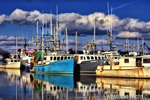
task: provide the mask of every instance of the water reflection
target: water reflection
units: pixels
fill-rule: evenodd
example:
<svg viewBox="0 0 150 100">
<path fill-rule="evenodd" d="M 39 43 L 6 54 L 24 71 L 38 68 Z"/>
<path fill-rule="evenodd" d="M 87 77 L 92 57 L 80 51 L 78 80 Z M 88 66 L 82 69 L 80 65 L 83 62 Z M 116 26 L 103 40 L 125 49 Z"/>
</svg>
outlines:
<svg viewBox="0 0 150 100">
<path fill-rule="evenodd" d="M 39 74 L 25 73 L 25 71 L 10 69 L 0 69 L 0 79 L 1 77 L 0 86 L 0 99 L 7 99 L 12 100 L 16 99 L 21 100 L 19 99 L 36 100 L 73 100 L 98 100 L 119 99 L 150 99 L 150 80 L 148 79 L 135 79 L 115 78 L 107 78 L 92 76 L 83 75 L 81 76 L 77 76 L 57 75 L 49 75 Z"/>
</svg>

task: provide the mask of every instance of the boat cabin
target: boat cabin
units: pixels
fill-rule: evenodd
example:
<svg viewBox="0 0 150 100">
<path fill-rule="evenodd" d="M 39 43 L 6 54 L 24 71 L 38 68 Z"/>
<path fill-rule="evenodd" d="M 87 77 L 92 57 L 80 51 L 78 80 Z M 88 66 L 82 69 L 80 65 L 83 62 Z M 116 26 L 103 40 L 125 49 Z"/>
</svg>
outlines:
<svg viewBox="0 0 150 100">
<path fill-rule="evenodd" d="M 150 55 L 144 55 L 146 56 L 142 56 L 142 66 L 144 66 L 146 68 L 150 67 Z"/>
<path fill-rule="evenodd" d="M 71 59 L 75 57 L 72 55 L 47 55 L 49 56 L 44 56 L 44 58 L 43 59 L 45 64 L 49 64 L 49 63 L 57 61 Z"/>
<path fill-rule="evenodd" d="M 8 64 L 16 62 L 20 62 L 20 60 L 18 59 L 6 59 L 7 63 Z"/>
<path fill-rule="evenodd" d="M 76 61 L 77 59 L 77 64 L 79 64 L 83 61 L 96 60 L 106 59 L 105 58 L 105 56 L 103 55 L 92 55 L 80 54 L 81 55 L 76 54 L 75 57 Z"/>
<path fill-rule="evenodd" d="M 142 67 L 142 57 L 138 56 L 136 57 L 120 57 L 119 62 L 119 66 L 122 67 L 129 67 L 127 68 L 132 67 Z"/>
</svg>

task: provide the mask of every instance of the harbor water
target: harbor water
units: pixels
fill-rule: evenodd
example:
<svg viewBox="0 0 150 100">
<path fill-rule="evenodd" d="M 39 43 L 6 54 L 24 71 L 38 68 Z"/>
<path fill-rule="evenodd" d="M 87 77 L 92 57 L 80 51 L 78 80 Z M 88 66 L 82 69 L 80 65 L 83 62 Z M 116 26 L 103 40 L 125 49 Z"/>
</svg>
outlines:
<svg viewBox="0 0 150 100">
<path fill-rule="evenodd" d="M 128 99 L 134 100 L 138 100 L 136 99 L 142 100 L 146 100 L 150 99 L 150 80 L 148 79 L 140 79 L 112 78 L 108 78 L 98 77 L 94 75 L 64 75 L 48 74 L 44 75 L 44 74 L 27 73 L 23 70 L 11 69 L 0 69 L 0 80 L 1 78 L 0 85 L 0 100 L 119 100 L 130 100 Z"/>
</svg>

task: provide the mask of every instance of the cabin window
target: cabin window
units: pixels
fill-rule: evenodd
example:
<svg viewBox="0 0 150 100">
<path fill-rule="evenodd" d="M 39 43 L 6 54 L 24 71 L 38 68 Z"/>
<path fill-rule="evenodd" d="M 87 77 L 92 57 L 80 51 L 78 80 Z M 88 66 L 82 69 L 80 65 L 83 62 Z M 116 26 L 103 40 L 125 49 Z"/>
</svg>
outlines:
<svg viewBox="0 0 150 100">
<path fill-rule="evenodd" d="M 42 60 L 46 60 L 46 56 L 45 58 Z"/>
<path fill-rule="evenodd" d="M 10 61 L 13 62 L 13 60 Z"/>
<path fill-rule="evenodd" d="M 28 56 L 28 54 L 25 55 Z"/>
<path fill-rule="evenodd" d="M 19 63 L 19 60 L 18 61 Z"/>
<path fill-rule="evenodd" d="M 97 56 L 95 56 L 95 60 L 97 60 Z"/>
<path fill-rule="evenodd" d="M 75 59 L 78 60 L 79 58 L 79 56 L 75 56 Z"/>
<path fill-rule="evenodd" d="M 129 59 L 124 59 L 124 63 L 129 63 Z"/>
<path fill-rule="evenodd" d="M 150 59 L 143 59 L 143 63 L 150 63 Z"/>
<path fill-rule="evenodd" d="M 80 60 L 83 60 L 83 56 L 82 57 L 81 55 Z"/>
<path fill-rule="evenodd" d="M 84 60 L 86 60 L 85 56 L 84 55 Z"/>
<path fill-rule="evenodd" d="M 67 58 L 68 57 L 63 58 L 66 60 Z"/>
<path fill-rule="evenodd" d="M 50 57 L 50 60 L 52 60 L 52 57 Z"/>
<path fill-rule="evenodd" d="M 14 62 L 17 62 L 17 60 L 14 60 Z"/>
<path fill-rule="evenodd" d="M 89 55 L 88 57 L 87 55 L 87 59 L 90 59 Z"/>
<path fill-rule="evenodd" d="M 50 87 L 50 90 L 52 90 L 52 87 Z"/>
<path fill-rule="evenodd" d="M 67 58 L 70 59 L 70 57 Z"/>
<path fill-rule="evenodd" d="M 92 59 L 94 59 L 92 55 L 91 58 Z"/>
<path fill-rule="evenodd" d="M 63 57 L 61 57 L 61 60 L 63 60 Z"/>
<path fill-rule="evenodd" d="M 60 57 L 57 57 L 57 61 L 59 61 Z"/>
<path fill-rule="evenodd" d="M 100 61 L 100 59 L 102 58 L 98 57 Z"/>
<path fill-rule="evenodd" d="M 54 60 L 56 60 L 56 57 L 54 57 Z"/>
</svg>

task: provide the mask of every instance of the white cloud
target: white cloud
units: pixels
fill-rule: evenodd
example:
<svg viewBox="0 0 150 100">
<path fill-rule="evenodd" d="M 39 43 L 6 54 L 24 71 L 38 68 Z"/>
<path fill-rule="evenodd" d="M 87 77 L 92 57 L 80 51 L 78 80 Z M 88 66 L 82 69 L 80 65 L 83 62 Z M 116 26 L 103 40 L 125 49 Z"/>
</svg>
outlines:
<svg viewBox="0 0 150 100">
<path fill-rule="evenodd" d="M 70 35 L 74 35 L 75 33 L 75 31 L 73 30 L 77 29 L 78 33 L 78 35 L 84 34 L 85 35 L 93 35 L 94 19 L 96 22 L 96 35 L 104 35 L 106 34 L 110 24 L 112 23 L 112 26 L 114 31 L 116 30 L 120 32 L 130 32 L 130 33 L 134 32 L 134 33 L 138 31 L 142 36 L 142 34 L 146 34 L 150 33 L 150 22 L 145 22 L 137 20 L 139 19 L 129 18 L 119 19 L 119 17 L 115 15 L 106 15 L 103 13 L 99 12 L 95 12 L 95 13 L 87 15 L 81 15 L 77 13 L 66 13 L 60 14 L 57 16 L 59 20 L 59 31 L 64 32 L 66 27 L 67 27 L 69 32 L 67 33 Z M 8 22 L 12 24 L 26 24 L 26 25 L 30 24 L 35 25 L 35 22 L 38 18 L 40 24 L 42 24 L 44 20 L 44 24 L 48 24 L 47 27 L 50 23 L 50 19 L 52 15 L 53 21 L 53 26 L 56 26 L 56 15 L 52 14 L 45 13 L 43 14 L 36 10 L 32 11 L 24 11 L 20 9 L 16 9 L 8 16 L 4 15 L 0 15 L 0 24 L 2 24 L 6 22 Z M 120 34 L 123 35 L 123 34 L 124 33 Z M 133 36 L 131 34 L 129 35 Z M 143 35 L 145 36 L 147 35 Z"/>
<path fill-rule="evenodd" d="M 141 34 L 137 32 L 132 32 L 124 31 L 126 32 L 122 32 L 117 35 L 117 37 L 122 38 L 134 38 L 141 37 Z"/>
</svg>

